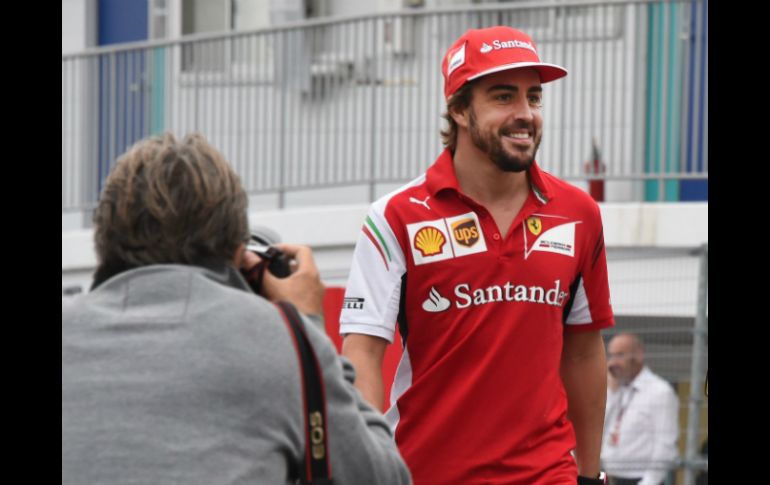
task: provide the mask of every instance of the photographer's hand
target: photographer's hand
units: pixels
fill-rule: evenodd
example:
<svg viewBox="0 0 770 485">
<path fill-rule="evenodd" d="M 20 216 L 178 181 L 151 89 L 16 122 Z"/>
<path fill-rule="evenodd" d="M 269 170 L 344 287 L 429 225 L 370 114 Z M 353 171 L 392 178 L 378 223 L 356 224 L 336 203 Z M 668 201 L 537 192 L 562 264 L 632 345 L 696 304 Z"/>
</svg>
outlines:
<svg viewBox="0 0 770 485">
<path fill-rule="evenodd" d="M 285 278 L 278 278 L 272 275 L 269 271 L 265 271 L 262 286 L 262 294 L 271 301 L 287 301 L 295 305 L 298 310 L 308 315 L 321 315 L 323 311 L 323 299 L 325 288 L 321 281 L 310 247 L 291 244 L 274 244 L 277 248 L 281 250 L 296 262 L 296 266 L 292 270 L 292 274 Z"/>
</svg>

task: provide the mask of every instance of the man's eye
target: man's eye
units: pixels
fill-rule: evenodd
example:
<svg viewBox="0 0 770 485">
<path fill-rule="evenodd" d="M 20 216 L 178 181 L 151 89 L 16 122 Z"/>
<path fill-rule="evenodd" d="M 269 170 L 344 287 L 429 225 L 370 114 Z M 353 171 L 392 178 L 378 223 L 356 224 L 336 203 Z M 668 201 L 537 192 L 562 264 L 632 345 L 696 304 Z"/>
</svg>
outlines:
<svg viewBox="0 0 770 485">
<path fill-rule="evenodd" d="M 541 106 L 542 104 L 542 98 L 539 96 L 530 96 L 529 99 L 530 104 L 534 106 Z"/>
<path fill-rule="evenodd" d="M 512 99 L 512 95 L 508 93 L 504 93 L 496 96 L 496 100 L 501 101 L 509 101 Z"/>
</svg>

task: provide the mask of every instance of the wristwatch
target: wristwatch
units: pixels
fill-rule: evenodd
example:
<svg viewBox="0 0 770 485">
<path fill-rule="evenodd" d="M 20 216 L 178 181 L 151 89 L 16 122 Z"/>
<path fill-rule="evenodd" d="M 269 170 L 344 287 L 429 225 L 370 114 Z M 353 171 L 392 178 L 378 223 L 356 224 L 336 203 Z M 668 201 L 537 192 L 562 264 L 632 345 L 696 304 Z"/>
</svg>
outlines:
<svg viewBox="0 0 770 485">
<path fill-rule="evenodd" d="M 591 478 L 583 476 L 578 475 L 577 485 L 606 485 L 607 481 L 606 472 L 600 472 L 596 478 Z"/>
</svg>

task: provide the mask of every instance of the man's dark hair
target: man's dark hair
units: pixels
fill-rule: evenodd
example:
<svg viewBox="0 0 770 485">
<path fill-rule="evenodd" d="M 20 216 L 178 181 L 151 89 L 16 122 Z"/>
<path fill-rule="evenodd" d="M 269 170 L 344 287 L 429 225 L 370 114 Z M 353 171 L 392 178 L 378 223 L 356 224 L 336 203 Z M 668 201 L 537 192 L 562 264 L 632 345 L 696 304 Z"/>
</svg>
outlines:
<svg viewBox="0 0 770 485">
<path fill-rule="evenodd" d="M 108 178 L 94 215 L 95 231 L 95 247 L 98 259 L 95 285 L 124 270 L 152 264 L 179 264 L 205 266 L 217 266 L 232 260 L 239 245 L 248 239 L 247 197 L 238 177 L 221 154 L 199 134 L 188 135 L 181 142 L 168 132 L 138 142 L 119 158 Z"/>
<path fill-rule="evenodd" d="M 455 152 L 459 127 L 451 115 L 453 111 L 457 112 L 465 110 L 470 106 L 472 99 L 472 88 L 475 83 L 473 80 L 462 85 L 450 98 L 447 104 L 447 112 L 442 115 L 448 124 L 448 128 L 441 131 L 442 143 L 447 148 L 453 153 Z"/>
</svg>

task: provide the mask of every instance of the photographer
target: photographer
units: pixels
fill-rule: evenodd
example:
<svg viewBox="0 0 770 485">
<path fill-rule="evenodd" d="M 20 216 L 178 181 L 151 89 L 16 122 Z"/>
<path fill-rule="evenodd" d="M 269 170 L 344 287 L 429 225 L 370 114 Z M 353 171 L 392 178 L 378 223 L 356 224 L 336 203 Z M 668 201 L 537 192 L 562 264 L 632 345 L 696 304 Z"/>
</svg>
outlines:
<svg viewBox="0 0 770 485">
<path fill-rule="evenodd" d="M 320 315 L 323 290 L 310 248 L 286 244 L 277 246 L 296 262 L 292 274 L 282 280 L 263 270 L 258 255 L 244 251 L 248 239 L 247 198 L 238 178 L 221 155 L 199 135 L 190 135 L 179 141 L 171 133 L 140 141 L 121 157 L 108 178 L 94 217 L 98 265 L 91 293 L 62 300 L 62 484 L 147 483 L 160 484 L 293 483 L 307 476 L 311 438 L 313 458 L 328 459 L 334 483 L 408 484 L 411 480 L 383 417 L 364 402 L 353 386 L 354 373 L 349 361 L 338 357 L 328 338 L 312 324 L 299 324 L 314 350 L 322 378 L 327 411 L 322 426 L 309 433 L 305 402 L 303 372 L 290 324 L 272 301 L 287 300 L 303 313 Z M 260 276 L 259 287 L 265 298 L 254 295 L 250 288 Z M 316 438 L 328 438 L 328 448 L 317 449 Z M 240 269 L 252 280 L 248 284 Z"/>
</svg>

